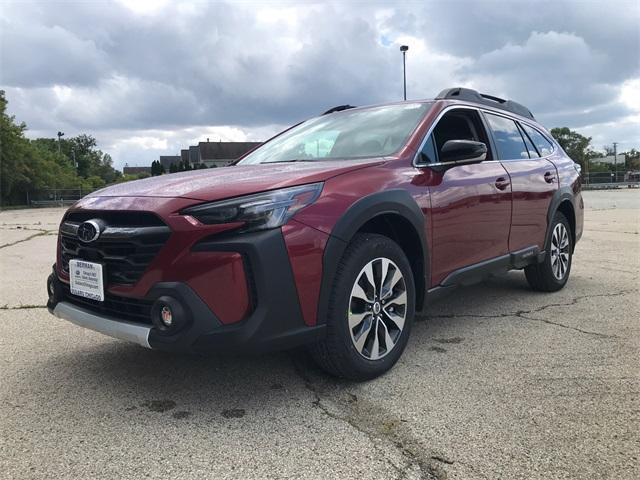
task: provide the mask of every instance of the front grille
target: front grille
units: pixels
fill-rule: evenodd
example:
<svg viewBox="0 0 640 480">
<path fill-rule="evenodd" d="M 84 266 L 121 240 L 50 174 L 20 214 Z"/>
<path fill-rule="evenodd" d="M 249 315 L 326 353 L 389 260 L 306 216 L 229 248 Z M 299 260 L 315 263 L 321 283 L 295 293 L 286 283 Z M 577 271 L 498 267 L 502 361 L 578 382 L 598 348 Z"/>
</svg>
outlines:
<svg viewBox="0 0 640 480">
<path fill-rule="evenodd" d="M 109 226 L 120 227 L 138 227 L 161 226 L 166 226 L 160 218 L 153 214 L 148 212 L 134 211 L 113 211 L 107 210 L 103 211 L 79 210 L 80 211 L 69 212 L 65 218 L 66 222 L 81 223 L 88 220 L 98 218 L 106 222 Z"/>
<path fill-rule="evenodd" d="M 112 295 L 105 293 L 105 301 L 101 302 L 78 296 L 71 295 L 69 285 L 62 283 L 62 290 L 66 301 L 80 307 L 85 308 L 95 313 L 113 317 L 119 319 L 126 320 L 138 323 L 152 324 L 150 315 L 153 302 Z"/>
<path fill-rule="evenodd" d="M 103 264 L 106 275 L 106 284 L 132 285 L 138 280 L 169 238 L 171 231 L 159 218 L 152 214 L 143 212 L 83 212 L 70 213 L 65 219 L 60 228 L 60 241 L 62 268 L 65 273 L 69 274 L 69 260 L 79 259 Z M 89 243 L 81 242 L 77 236 L 78 225 L 89 219 L 96 219 L 106 224 L 98 239 Z"/>
</svg>

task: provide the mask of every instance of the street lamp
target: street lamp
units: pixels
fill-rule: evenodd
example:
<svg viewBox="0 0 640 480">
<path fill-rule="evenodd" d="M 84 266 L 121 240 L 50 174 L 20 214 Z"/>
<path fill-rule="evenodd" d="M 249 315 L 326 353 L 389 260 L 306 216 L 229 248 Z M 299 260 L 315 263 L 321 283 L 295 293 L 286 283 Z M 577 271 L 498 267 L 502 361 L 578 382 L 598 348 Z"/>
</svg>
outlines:
<svg viewBox="0 0 640 480">
<path fill-rule="evenodd" d="M 58 140 L 58 146 L 59 154 L 61 151 L 61 137 L 64 136 L 64 133 L 60 131 L 59 130 L 57 134 Z"/>
<path fill-rule="evenodd" d="M 402 52 L 403 58 L 403 97 L 406 102 L 406 52 L 407 52 L 409 48 L 407 45 L 403 45 L 399 47 L 401 52 Z"/>
</svg>

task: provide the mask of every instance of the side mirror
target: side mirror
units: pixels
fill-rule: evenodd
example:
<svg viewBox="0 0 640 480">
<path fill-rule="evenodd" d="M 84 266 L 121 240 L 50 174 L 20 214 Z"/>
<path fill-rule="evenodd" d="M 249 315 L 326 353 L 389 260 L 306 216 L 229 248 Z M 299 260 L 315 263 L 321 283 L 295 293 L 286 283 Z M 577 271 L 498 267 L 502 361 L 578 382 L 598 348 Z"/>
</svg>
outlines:
<svg viewBox="0 0 640 480">
<path fill-rule="evenodd" d="M 476 161 L 478 162 L 486 160 L 487 149 L 486 145 L 482 142 L 467 140 L 448 140 L 443 146 L 440 152 L 439 160 L 443 163 L 452 162 L 471 162 Z"/>
</svg>

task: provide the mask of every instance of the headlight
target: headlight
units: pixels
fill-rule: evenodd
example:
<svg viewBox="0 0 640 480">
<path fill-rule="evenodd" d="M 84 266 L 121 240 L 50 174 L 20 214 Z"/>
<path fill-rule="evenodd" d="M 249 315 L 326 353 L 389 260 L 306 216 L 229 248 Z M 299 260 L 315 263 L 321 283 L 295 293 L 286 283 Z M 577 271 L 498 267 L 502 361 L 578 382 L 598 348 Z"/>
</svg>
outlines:
<svg viewBox="0 0 640 480">
<path fill-rule="evenodd" d="M 195 218 L 203 224 L 245 223 L 241 228 L 241 232 L 264 230 L 283 226 L 295 213 L 316 201 L 322 191 L 323 183 L 311 184 L 282 189 L 199 205 L 185 209 L 181 213 Z"/>
</svg>

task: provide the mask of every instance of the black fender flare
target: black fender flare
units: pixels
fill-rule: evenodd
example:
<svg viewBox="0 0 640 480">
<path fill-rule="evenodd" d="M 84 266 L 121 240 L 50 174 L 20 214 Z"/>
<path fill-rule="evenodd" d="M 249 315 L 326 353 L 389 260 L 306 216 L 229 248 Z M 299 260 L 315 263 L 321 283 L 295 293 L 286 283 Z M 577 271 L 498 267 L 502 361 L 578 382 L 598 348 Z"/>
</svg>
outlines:
<svg viewBox="0 0 640 480">
<path fill-rule="evenodd" d="M 547 225 L 544 249 L 546 253 L 549 248 L 548 242 L 550 237 L 550 231 L 552 224 L 552 220 L 559 207 L 563 202 L 568 201 L 570 202 L 575 214 L 576 209 L 575 200 L 575 195 L 570 186 L 564 186 L 555 191 L 549 206 L 547 216 Z M 574 237 L 574 249 L 576 242 Z M 575 236 L 575 232 L 571 233 Z"/>
<path fill-rule="evenodd" d="M 325 247 L 323 255 L 323 271 L 317 313 L 317 320 L 318 324 L 326 323 L 328 303 L 335 275 L 339 263 L 351 239 L 367 222 L 378 216 L 386 214 L 394 214 L 402 217 L 412 225 L 420 240 L 422 253 L 423 274 L 421 279 L 415 279 L 417 285 L 423 284 L 422 291 L 416 291 L 416 306 L 422 305 L 429 279 L 429 263 L 428 248 L 426 240 L 426 221 L 425 216 L 413 197 L 404 189 L 394 189 L 374 193 L 360 199 L 350 206 L 340 218 L 333 228 Z"/>
</svg>

